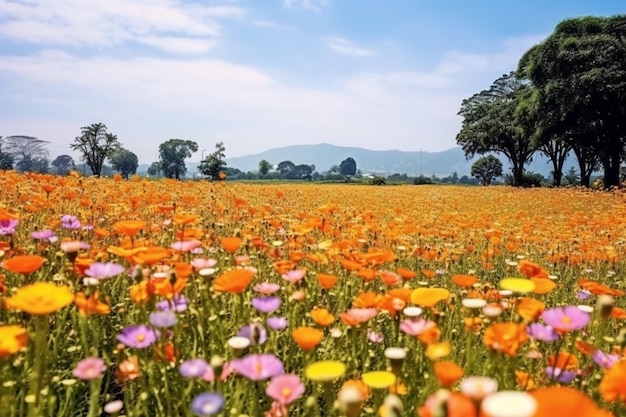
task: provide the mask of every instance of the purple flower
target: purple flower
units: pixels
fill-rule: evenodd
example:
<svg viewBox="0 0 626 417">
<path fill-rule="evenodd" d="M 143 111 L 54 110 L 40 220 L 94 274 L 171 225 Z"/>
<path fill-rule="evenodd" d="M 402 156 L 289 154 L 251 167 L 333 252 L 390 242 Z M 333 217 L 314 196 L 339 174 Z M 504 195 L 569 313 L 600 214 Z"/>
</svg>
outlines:
<svg viewBox="0 0 626 417">
<path fill-rule="evenodd" d="M 155 327 L 160 328 L 168 328 L 173 326 L 178 322 L 177 317 L 175 312 L 171 310 L 164 310 L 162 311 L 158 311 L 150 313 L 149 319 L 150 323 Z"/>
<path fill-rule="evenodd" d="M 530 336 L 537 340 L 544 341 L 555 341 L 560 339 L 558 334 L 552 327 L 548 326 L 538 323 L 533 323 L 529 325 L 527 330 Z"/>
<path fill-rule="evenodd" d="M 268 317 L 267 320 L 267 324 L 271 329 L 276 330 L 282 330 L 286 328 L 288 324 L 287 319 L 284 317 L 279 317 L 276 316 L 272 317 Z"/>
<path fill-rule="evenodd" d="M 166 310 L 172 310 L 178 312 L 182 312 L 186 310 L 188 306 L 188 302 L 185 296 L 181 295 L 176 295 L 173 299 L 169 300 L 165 300 L 161 301 L 156 304 L 156 308 L 161 311 Z"/>
<path fill-rule="evenodd" d="M 179 367 L 179 371 L 182 376 L 188 378 L 199 378 L 203 377 L 209 368 L 208 364 L 205 360 L 201 358 L 185 360 Z"/>
<path fill-rule="evenodd" d="M 124 267 L 118 264 L 114 263 L 106 263 L 94 262 L 85 270 L 85 274 L 90 277 L 100 279 L 104 279 L 113 277 L 118 275 L 124 272 Z"/>
<path fill-rule="evenodd" d="M 70 229 L 74 229 L 72 230 L 78 229 L 81 227 L 81 223 L 79 221 L 76 216 L 70 215 L 63 215 L 61 218 L 61 225 L 63 228 Z"/>
<path fill-rule="evenodd" d="M 0 220 L 0 235 L 11 235 L 15 233 L 16 228 L 19 223 L 18 219 L 5 218 Z"/>
<path fill-rule="evenodd" d="M 253 381 L 265 380 L 275 376 L 284 374 L 284 369 L 283 364 L 279 358 L 272 354 L 253 354 L 246 357 L 232 360 L 231 364 L 235 372 Z"/>
<path fill-rule="evenodd" d="M 159 336 L 159 332 L 145 325 L 135 325 L 126 327 L 117 337 L 117 340 L 129 347 L 138 348 L 146 348 L 153 344 Z"/>
<path fill-rule="evenodd" d="M 208 417 L 213 416 L 217 414 L 222 410 L 224 403 L 223 397 L 219 394 L 206 392 L 198 395 L 192 400 L 191 411 L 196 415 L 200 417 Z"/>
<path fill-rule="evenodd" d="M 248 325 L 241 328 L 237 334 L 237 336 L 244 337 L 250 340 L 250 345 L 260 345 L 264 343 L 267 339 L 267 332 L 261 324 L 257 323 L 252 323 Z"/>
<path fill-rule="evenodd" d="M 562 384 L 568 384 L 572 382 L 576 378 L 577 374 L 576 372 L 565 370 L 559 368 L 547 367 L 546 370 L 546 374 L 547 378 L 551 381 L 556 381 Z"/>
<path fill-rule="evenodd" d="M 48 229 L 39 231 L 34 231 L 30 234 L 34 239 L 41 240 L 46 240 L 51 243 L 57 239 L 57 238 L 55 234 L 52 230 L 46 230 Z"/>
<path fill-rule="evenodd" d="M 84 380 L 91 380 L 99 378 L 106 369 L 107 368 L 103 360 L 99 358 L 94 357 L 90 357 L 82 360 L 78 362 L 76 366 L 72 372 L 75 377 Z"/>
<path fill-rule="evenodd" d="M 577 294 L 578 299 L 580 300 L 584 300 L 590 297 L 591 296 L 591 292 L 587 290 L 579 290 Z"/>
<path fill-rule="evenodd" d="M 280 308 L 281 304 L 280 298 L 272 296 L 262 296 L 260 297 L 256 297 L 251 300 L 251 303 L 254 308 L 260 312 L 265 313 L 272 313 Z"/>
<path fill-rule="evenodd" d="M 370 342 L 375 343 L 380 343 L 384 341 L 384 336 L 382 333 L 374 331 L 370 329 L 368 329 L 367 333 L 367 337 Z"/>
<path fill-rule="evenodd" d="M 613 364 L 619 360 L 619 355 L 606 353 L 599 349 L 592 354 L 592 358 L 597 365 L 603 368 L 610 368 Z"/>
<path fill-rule="evenodd" d="M 590 320 L 590 316 L 588 313 L 584 312 L 575 306 L 568 306 L 564 307 L 551 308 L 544 311 L 541 316 L 544 322 L 555 330 L 563 332 L 579 330 L 587 326 Z"/>
</svg>

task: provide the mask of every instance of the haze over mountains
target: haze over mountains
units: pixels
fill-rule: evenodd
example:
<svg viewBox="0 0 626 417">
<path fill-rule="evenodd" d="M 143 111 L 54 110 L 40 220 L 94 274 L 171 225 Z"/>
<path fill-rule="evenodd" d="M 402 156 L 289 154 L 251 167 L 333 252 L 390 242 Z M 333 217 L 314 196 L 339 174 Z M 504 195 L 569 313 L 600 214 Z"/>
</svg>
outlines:
<svg viewBox="0 0 626 417">
<path fill-rule="evenodd" d="M 378 151 L 355 147 L 346 147 L 323 143 L 312 145 L 295 145 L 270 149 L 261 153 L 226 159 L 228 166 L 239 169 L 245 172 L 258 170 L 259 161 L 265 159 L 274 165 L 286 160 L 299 164 L 315 165 L 315 170 L 321 173 L 329 170 L 332 165 L 339 165 L 341 161 L 349 157 L 355 158 L 358 168 L 364 173 L 387 175 L 395 173 L 405 173 L 411 176 L 423 175 L 428 176 L 435 175 L 439 177 L 447 176 L 455 172 L 460 176 L 470 175 L 471 167 L 473 163 L 479 156 L 467 161 L 462 149 L 458 147 L 439 152 L 389 150 L 385 151 Z M 549 177 L 551 166 L 545 157 L 537 153 L 527 169 L 541 174 L 545 177 Z M 507 171 L 509 166 L 506 159 L 500 155 L 495 155 L 500 158 Z M 566 169 L 575 164 L 575 160 L 571 158 L 565 164 Z"/>
</svg>

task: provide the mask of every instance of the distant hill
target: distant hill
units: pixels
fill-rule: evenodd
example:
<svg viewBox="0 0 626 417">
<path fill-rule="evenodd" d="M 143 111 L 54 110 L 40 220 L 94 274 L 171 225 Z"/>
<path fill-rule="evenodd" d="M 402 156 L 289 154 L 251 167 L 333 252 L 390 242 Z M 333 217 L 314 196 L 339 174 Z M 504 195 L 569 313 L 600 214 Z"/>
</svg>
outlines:
<svg viewBox="0 0 626 417">
<path fill-rule="evenodd" d="M 275 165 L 283 161 L 288 160 L 296 164 L 313 164 L 318 172 L 328 171 L 332 165 L 339 165 L 341 161 L 349 157 L 355 158 L 358 168 L 364 173 L 371 173 L 385 175 L 396 173 L 405 173 L 411 176 L 421 175 L 430 176 L 435 175 L 439 177 L 446 176 L 456 172 L 459 176 L 470 175 L 471 166 L 478 156 L 467 162 L 464 153 L 459 146 L 442 152 L 402 151 L 394 150 L 378 151 L 355 147 L 346 147 L 323 143 L 314 145 L 294 145 L 270 149 L 261 153 L 226 159 L 228 166 L 239 169 L 245 172 L 258 170 L 259 161 L 265 159 Z M 551 167 L 546 158 L 537 154 L 527 169 L 540 173 L 546 177 L 550 175 Z M 198 163 L 188 163 L 188 171 L 190 174 Z M 565 165 L 566 169 L 575 164 L 575 160 L 571 158 Z M 508 164 L 505 158 L 498 155 L 507 170 Z"/>
</svg>

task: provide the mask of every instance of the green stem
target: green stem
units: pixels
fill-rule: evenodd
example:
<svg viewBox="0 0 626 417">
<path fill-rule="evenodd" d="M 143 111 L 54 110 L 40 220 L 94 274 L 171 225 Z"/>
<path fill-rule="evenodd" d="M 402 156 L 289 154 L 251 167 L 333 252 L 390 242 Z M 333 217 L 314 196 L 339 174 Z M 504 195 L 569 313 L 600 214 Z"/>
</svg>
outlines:
<svg viewBox="0 0 626 417">
<path fill-rule="evenodd" d="M 90 396 L 89 409 L 88 417 L 98 417 L 100 414 L 100 392 L 101 378 L 91 380 L 90 388 L 91 388 Z"/>
<path fill-rule="evenodd" d="M 34 317 L 35 325 L 34 362 L 30 380 L 29 397 L 34 398 L 33 402 L 29 404 L 28 411 L 28 417 L 41 417 L 41 393 L 43 386 L 44 376 L 46 367 L 47 345 L 47 341 L 49 326 L 48 317 L 44 315 Z"/>
</svg>

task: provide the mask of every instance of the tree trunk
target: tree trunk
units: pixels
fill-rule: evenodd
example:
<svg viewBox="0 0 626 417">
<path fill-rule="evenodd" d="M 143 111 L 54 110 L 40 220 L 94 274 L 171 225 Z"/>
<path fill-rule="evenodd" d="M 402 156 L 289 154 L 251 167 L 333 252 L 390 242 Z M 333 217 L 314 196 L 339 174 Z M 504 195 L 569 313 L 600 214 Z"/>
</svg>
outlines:
<svg viewBox="0 0 626 417">
<path fill-rule="evenodd" d="M 604 187 L 607 188 L 616 187 L 620 185 L 620 180 L 619 175 L 621 158 L 619 153 L 615 152 L 608 155 L 602 158 L 602 162 L 604 173 Z"/>
</svg>

